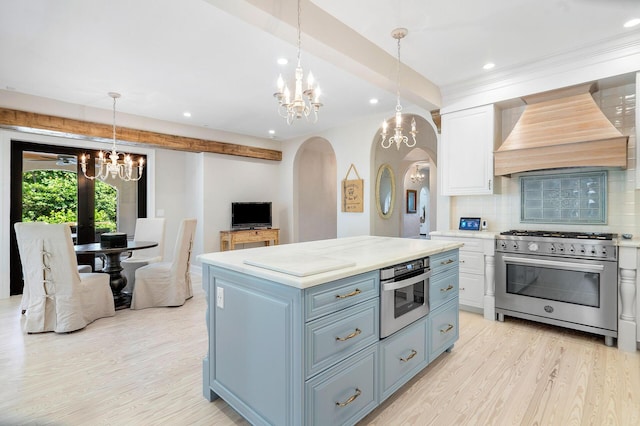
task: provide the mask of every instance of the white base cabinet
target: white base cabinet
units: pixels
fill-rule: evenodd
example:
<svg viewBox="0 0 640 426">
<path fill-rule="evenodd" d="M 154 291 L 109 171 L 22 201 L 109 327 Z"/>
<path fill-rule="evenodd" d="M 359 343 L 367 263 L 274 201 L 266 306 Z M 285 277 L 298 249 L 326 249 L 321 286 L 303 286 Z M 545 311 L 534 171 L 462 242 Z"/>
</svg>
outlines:
<svg viewBox="0 0 640 426">
<path fill-rule="evenodd" d="M 486 296 L 494 297 L 494 281 L 493 260 L 495 253 L 495 240 L 492 234 L 482 238 L 471 232 L 467 238 L 462 232 L 452 232 L 455 236 L 449 234 L 437 235 L 431 234 L 431 239 L 438 240 L 463 242 L 464 246 L 459 249 L 459 297 L 461 309 L 480 313 L 484 313 Z"/>
<path fill-rule="evenodd" d="M 203 363 L 203 390 L 205 398 L 211 401 L 220 397 L 254 425 L 353 425 L 376 407 L 446 350 L 450 350 L 458 337 L 458 256 L 457 249 L 431 256 L 432 279 L 430 291 L 430 314 L 385 339 L 379 340 L 379 274 L 377 270 L 323 284 L 303 290 L 211 265 L 203 265 L 203 281 L 208 301 L 207 320 L 209 335 L 209 352 Z M 220 303 L 215 296 L 224 293 L 224 303 Z"/>
</svg>

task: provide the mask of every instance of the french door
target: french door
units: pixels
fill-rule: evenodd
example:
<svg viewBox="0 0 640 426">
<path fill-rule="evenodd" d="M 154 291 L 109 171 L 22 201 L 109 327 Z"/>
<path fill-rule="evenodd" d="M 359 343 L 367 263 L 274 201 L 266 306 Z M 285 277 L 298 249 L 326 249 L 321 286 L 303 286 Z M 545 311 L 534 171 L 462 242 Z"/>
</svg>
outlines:
<svg viewBox="0 0 640 426">
<path fill-rule="evenodd" d="M 118 230 L 132 234 L 136 217 L 146 217 L 146 176 L 136 182 L 115 181 L 110 179 L 106 182 L 87 179 L 81 171 L 78 159 L 84 154 L 89 154 L 93 158 L 97 158 L 97 152 L 83 148 L 58 146 L 12 141 L 11 150 L 11 171 L 10 220 L 11 224 L 10 295 L 21 294 L 23 286 L 21 267 L 13 224 L 22 221 L 44 221 L 52 223 L 68 223 L 72 228 L 72 234 L 77 244 L 96 242 L 101 232 Z M 85 255 L 78 258 L 79 263 L 93 265 L 94 261 L 92 255 Z"/>
</svg>

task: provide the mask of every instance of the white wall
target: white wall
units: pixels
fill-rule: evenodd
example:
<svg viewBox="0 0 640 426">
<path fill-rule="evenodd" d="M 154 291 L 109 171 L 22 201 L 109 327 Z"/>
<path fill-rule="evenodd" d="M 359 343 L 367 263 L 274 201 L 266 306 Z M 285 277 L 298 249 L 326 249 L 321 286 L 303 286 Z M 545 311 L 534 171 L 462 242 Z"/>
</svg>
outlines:
<svg viewBox="0 0 640 426">
<path fill-rule="evenodd" d="M 284 211 L 290 207 L 282 202 L 280 183 L 281 166 L 280 162 L 206 153 L 201 155 L 203 159 L 202 194 L 203 252 L 219 251 L 219 232 L 231 229 L 231 203 L 236 201 L 245 202 L 257 202 L 268 201 L 272 202 L 272 216 L 274 228 L 280 228 L 287 220 L 287 215 Z"/>
<path fill-rule="evenodd" d="M 375 137 L 384 116 L 376 116 L 365 119 L 355 120 L 347 126 L 322 132 L 316 135 L 330 142 L 336 157 L 336 198 L 335 203 L 337 211 L 337 236 L 342 237 L 362 235 L 369 235 L 370 228 L 371 208 L 375 212 L 374 199 L 370 199 L 371 185 L 375 185 L 375 174 L 377 170 L 372 171 L 371 165 L 372 159 L 372 141 Z M 291 206 L 298 202 L 298 194 L 301 189 L 296 183 L 294 166 L 296 155 L 302 144 L 308 137 L 289 141 L 282 145 L 283 156 L 280 180 L 280 188 L 284 205 Z M 340 202 L 341 193 L 340 186 L 348 169 L 353 162 L 364 182 L 364 208 L 362 213 L 347 213 L 341 211 Z M 291 236 L 295 234 L 293 228 L 293 220 L 281 224 L 284 235 Z"/>
<path fill-rule="evenodd" d="M 297 186 L 298 203 L 292 207 L 297 211 L 294 215 L 294 225 L 296 233 L 294 240 L 300 242 L 334 238 L 337 238 L 337 210 L 340 206 L 336 205 L 337 195 L 337 181 L 336 158 L 330 143 L 321 138 L 314 137 L 306 141 L 299 150 L 294 167 Z"/>
</svg>

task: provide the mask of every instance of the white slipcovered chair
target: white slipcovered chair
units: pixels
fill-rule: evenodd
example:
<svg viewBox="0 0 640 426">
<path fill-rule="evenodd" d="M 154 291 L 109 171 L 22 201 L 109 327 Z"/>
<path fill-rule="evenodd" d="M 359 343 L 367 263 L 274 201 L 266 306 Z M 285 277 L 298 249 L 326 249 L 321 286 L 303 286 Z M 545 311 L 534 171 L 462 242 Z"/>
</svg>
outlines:
<svg viewBox="0 0 640 426">
<path fill-rule="evenodd" d="M 193 296 L 189 269 L 190 265 L 191 255 L 197 219 L 184 219 L 181 223 L 178 233 L 174 253 L 174 258 L 172 262 L 160 262 L 147 265 L 136 270 L 135 275 L 135 284 L 132 295 L 131 309 L 142 309 L 150 307 L 175 306 L 182 306 L 185 301 Z"/>
<path fill-rule="evenodd" d="M 123 269 L 122 273 L 127 279 L 127 285 L 122 291 L 126 293 L 132 293 L 135 283 L 135 273 L 137 269 L 152 263 L 160 262 L 163 260 L 165 231 L 165 218 L 137 218 L 134 236 L 134 241 L 153 241 L 158 243 L 158 246 L 147 249 L 132 251 L 132 255 L 128 258 L 121 261 L 121 265 Z"/>
<path fill-rule="evenodd" d="M 78 330 L 97 319 L 115 315 L 113 294 L 109 284 L 109 275 L 100 273 L 79 273 L 70 228 L 64 224 L 30 223 L 15 223 L 15 229 L 24 278 L 23 308 L 25 312 L 24 332 L 31 333 L 52 331 L 63 333 Z"/>
</svg>

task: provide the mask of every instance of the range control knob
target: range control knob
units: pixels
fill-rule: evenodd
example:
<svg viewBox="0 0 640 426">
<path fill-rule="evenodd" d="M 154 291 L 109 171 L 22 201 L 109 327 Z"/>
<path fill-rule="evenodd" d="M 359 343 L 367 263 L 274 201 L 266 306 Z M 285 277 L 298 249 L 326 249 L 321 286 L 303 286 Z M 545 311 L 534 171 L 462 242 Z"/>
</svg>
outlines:
<svg viewBox="0 0 640 426">
<path fill-rule="evenodd" d="M 565 250 L 563 245 L 561 245 L 558 247 L 558 251 L 561 253 L 563 253 Z"/>
<path fill-rule="evenodd" d="M 505 241 L 501 241 L 500 244 L 500 246 L 502 249 L 506 249 L 507 243 Z"/>
<path fill-rule="evenodd" d="M 555 248 L 554 244 L 551 244 L 549 248 L 549 250 L 551 253 L 555 253 L 556 251 L 556 246 Z"/>
<path fill-rule="evenodd" d="M 532 242 L 528 244 L 528 247 L 529 251 L 538 251 L 539 247 L 537 243 L 533 242 Z"/>
<path fill-rule="evenodd" d="M 513 249 L 516 250 L 518 249 L 518 245 L 517 243 L 513 243 Z"/>
<path fill-rule="evenodd" d="M 572 244 L 569 248 L 569 252 L 571 253 L 575 253 L 575 249 Z"/>
</svg>

